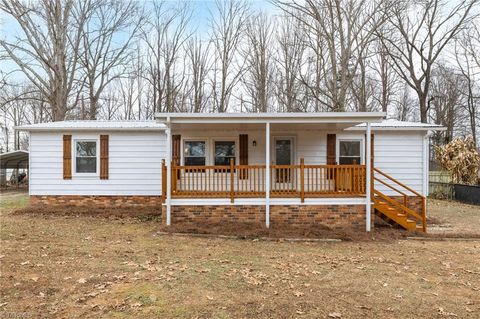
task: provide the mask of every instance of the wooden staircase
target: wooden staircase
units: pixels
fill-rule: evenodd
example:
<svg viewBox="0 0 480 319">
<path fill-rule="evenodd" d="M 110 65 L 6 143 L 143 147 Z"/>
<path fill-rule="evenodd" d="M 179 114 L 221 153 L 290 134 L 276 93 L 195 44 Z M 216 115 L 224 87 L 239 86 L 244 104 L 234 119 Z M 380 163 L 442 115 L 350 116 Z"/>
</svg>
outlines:
<svg viewBox="0 0 480 319">
<path fill-rule="evenodd" d="M 372 172 L 372 180 L 380 183 L 399 194 L 399 196 L 391 197 L 386 195 L 373 187 L 372 193 L 374 205 L 374 210 L 375 214 L 391 225 L 398 226 L 410 231 L 415 231 L 426 232 L 426 214 L 425 210 L 426 206 L 425 197 L 419 193 L 378 169 L 374 168 Z M 411 200 L 416 201 L 418 207 L 414 210 Z"/>
</svg>

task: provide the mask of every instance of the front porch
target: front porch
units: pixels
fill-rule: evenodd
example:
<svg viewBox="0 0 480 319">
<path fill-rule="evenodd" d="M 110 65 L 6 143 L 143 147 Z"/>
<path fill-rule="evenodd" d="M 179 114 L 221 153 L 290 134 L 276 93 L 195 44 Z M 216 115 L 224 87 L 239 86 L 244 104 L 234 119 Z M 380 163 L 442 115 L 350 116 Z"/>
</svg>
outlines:
<svg viewBox="0 0 480 319">
<path fill-rule="evenodd" d="M 232 204 L 238 198 L 265 198 L 268 184 L 270 198 L 299 198 L 303 204 L 305 198 L 346 197 L 364 197 L 366 192 L 366 172 L 365 165 L 305 165 L 303 157 L 298 165 L 270 165 L 267 173 L 266 165 L 235 165 L 232 158 L 229 166 L 178 166 L 172 163 L 171 170 L 171 198 L 228 198 Z M 161 167 L 164 173 L 162 182 L 164 193 L 162 197 L 166 198 L 167 172 L 167 167 L 164 161 Z"/>
<path fill-rule="evenodd" d="M 165 200 L 167 225 L 171 223 L 173 210 L 176 219 L 188 210 L 187 219 L 209 216 L 214 210 L 216 218 L 226 212 L 236 211 L 227 218 L 234 219 L 243 214 L 249 218 L 254 215 L 269 227 L 271 219 L 278 220 L 279 216 L 288 216 L 289 223 L 296 218 L 301 223 L 301 215 L 311 222 L 321 221 L 345 226 L 349 223 L 359 226 L 359 218 L 364 220 L 366 231 L 371 229 L 371 188 L 366 186 L 371 182 L 371 123 L 382 121 L 384 113 L 347 113 L 229 114 L 158 114 L 155 118 L 167 127 L 166 159 L 162 166 L 162 196 Z M 345 130 L 361 123 L 367 123 L 363 132 L 351 132 Z M 355 222 L 349 222 L 347 217 L 352 212 Z M 297 216 L 286 211 L 298 211 Z"/>
</svg>

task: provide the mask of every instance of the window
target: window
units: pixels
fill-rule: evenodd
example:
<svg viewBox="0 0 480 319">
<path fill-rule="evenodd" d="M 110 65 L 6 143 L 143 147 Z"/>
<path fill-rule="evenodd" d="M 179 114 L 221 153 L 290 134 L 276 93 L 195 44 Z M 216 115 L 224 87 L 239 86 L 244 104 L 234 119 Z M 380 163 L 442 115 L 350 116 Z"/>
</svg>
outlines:
<svg viewBox="0 0 480 319">
<path fill-rule="evenodd" d="M 361 141 L 357 140 L 351 140 L 349 141 L 340 141 L 339 144 L 339 164 L 361 164 Z"/>
<path fill-rule="evenodd" d="M 235 142 L 233 141 L 215 141 L 214 166 L 215 165 L 230 165 L 230 160 L 233 159 L 235 165 Z"/>
<path fill-rule="evenodd" d="M 90 141 L 84 140 L 82 141 L 76 141 L 75 146 L 76 173 L 97 173 L 97 141 Z"/>
<path fill-rule="evenodd" d="M 205 141 L 184 141 L 184 165 L 189 166 L 195 166 L 199 165 L 204 166 L 205 164 Z"/>
</svg>

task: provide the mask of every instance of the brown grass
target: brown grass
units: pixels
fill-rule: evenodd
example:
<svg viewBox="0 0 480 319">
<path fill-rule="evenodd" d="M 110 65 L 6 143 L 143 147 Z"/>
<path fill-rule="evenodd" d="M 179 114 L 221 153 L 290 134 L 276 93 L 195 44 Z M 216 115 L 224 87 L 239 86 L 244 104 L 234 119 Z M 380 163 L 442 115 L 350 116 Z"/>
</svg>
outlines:
<svg viewBox="0 0 480 319">
<path fill-rule="evenodd" d="M 480 311 L 480 241 L 456 242 L 430 242 L 389 239 L 334 243 L 311 243 L 274 241 L 217 239 L 161 235 L 164 229 L 159 221 L 135 218 L 103 217 L 84 214 L 52 214 L 12 213 L 2 209 L 1 215 L 0 244 L 0 318 L 336 318 L 477 318 Z"/>
</svg>

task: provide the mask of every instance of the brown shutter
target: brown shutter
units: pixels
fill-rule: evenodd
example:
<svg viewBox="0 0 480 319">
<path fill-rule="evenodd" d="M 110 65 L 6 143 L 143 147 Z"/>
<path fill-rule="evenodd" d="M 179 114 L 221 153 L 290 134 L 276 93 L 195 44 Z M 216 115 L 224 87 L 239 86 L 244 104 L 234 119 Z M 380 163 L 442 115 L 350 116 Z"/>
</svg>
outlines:
<svg viewBox="0 0 480 319">
<path fill-rule="evenodd" d="M 240 165 L 248 165 L 248 134 L 240 134 L 239 137 L 239 153 Z M 244 179 L 248 178 L 248 171 L 246 170 L 241 170 L 240 173 L 240 179 Z"/>
<path fill-rule="evenodd" d="M 180 165 L 181 153 L 181 135 L 172 135 L 172 161 L 174 165 L 178 166 Z"/>
<path fill-rule="evenodd" d="M 332 165 L 336 164 L 336 134 L 327 134 L 327 165 Z"/>
<path fill-rule="evenodd" d="M 105 180 L 109 178 L 109 135 L 100 135 L 100 179 L 101 179 Z"/>
<path fill-rule="evenodd" d="M 71 157 L 72 149 L 71 144 L 72 136 L 70 135 L 63 135 L 63 179 L 71 179 L 72 177 L 72 161 L 71 163 L 72 155 Z"/>
<path fill-rule="evenodd" d="M 336 163 L 336 134 L 327 134 L 327 165 L 335 165 Z M 327 179 L 335 179 L 336 175 L 334 169 L 327 169 Z M 337 185 L 335 182 L 335 187 L 337 187 Z"/>
</svg>

